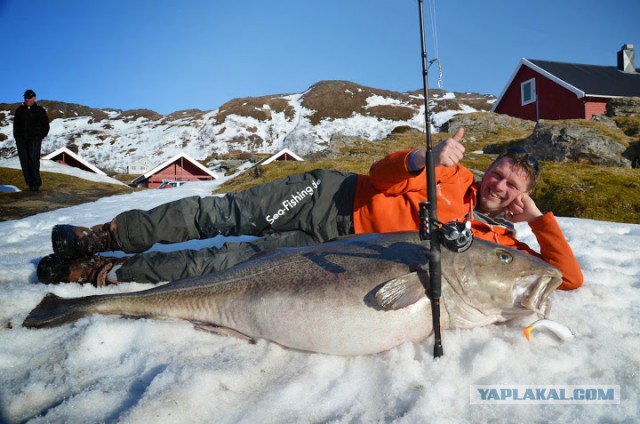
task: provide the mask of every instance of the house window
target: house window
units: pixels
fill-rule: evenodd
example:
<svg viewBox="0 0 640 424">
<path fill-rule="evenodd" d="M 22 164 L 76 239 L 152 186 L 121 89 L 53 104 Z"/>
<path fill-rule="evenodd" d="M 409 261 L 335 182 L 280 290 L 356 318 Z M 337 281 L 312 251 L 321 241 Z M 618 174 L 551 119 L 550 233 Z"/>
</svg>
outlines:
<svg viewBox="0 0 640 424">
<path fill-rule="evenodd" d="M 532 103 L 536 101 L 536 93 L 535 80 L 533 77 L 532 79 L 525 81 L 521 83 L 521 105 L 526 105 Z"/>
</svg>

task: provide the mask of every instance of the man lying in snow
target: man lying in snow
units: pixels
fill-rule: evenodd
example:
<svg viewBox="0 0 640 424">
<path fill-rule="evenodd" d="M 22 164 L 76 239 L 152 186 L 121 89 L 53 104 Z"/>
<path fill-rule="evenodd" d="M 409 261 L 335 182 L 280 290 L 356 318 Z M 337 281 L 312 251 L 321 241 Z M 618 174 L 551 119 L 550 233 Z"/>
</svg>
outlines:
<svg viewBox="0 0 640 424">
<path fill-rule="evenodd" d="M 273 248 L 303 246 L 329 241 L 343 235 L 419 230 L 419 203 L 426 199 L 425 148 L 392 153 L 372 165 L 368 176 L 331 170 L 316 170 L 259 185 L 244 191 L 217 197 L 190 197 L 164 204 L 148 211 L 134 210 L 123 212 L 107 223 L 90 228 L 56 224 L 52 231 L 53 254 L 42 259 L 38 266 L 38 278 L 45 283 L 74 282 L 101 285 L 123 282 L 156 283 L 223 270 L 248 259 L 258 252 Z M 471 220 L 473 236 L 535 255 L 558 268 L 563 275 L 562 290 L 576 289 L 582 285 L 583 277 L 577 261 L 552 212 L 542 213 L 530 196 L 538 181 L 540 172 L 537 160 L 521 148 L 510 148 L 492 163 L 478 184 L 470 170 L 459 164 L 465 149 L 460 142 L 465 131 L 461 128 L 457 133 L 434 148 L 438 217 L 442 222 Z M 169 252 L 144 252 L 156 243 L 176 243 L 191 240 L 219 236 L 255 235 L 263 237 L 253 242 L 227 243 L 220 248 Z M 540 254 L 516 239 L 513 229 L 514 222 L 527 222 L 540 245 Z M 124 258 L 113 258 L 95 255 L 100 252 L 115 250 L 138 254 Z"/>
</svg>

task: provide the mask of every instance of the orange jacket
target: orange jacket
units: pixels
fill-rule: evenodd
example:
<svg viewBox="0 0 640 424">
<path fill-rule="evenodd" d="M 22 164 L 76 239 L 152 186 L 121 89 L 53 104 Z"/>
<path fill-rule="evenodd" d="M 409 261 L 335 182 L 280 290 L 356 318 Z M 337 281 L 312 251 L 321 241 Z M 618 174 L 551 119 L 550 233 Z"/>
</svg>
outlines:
<svg viewBox="0 0 640 424">
<path fill-rule="evenodd" d="M 359 174 L 354 202 L 353 223 L 356 234 L 376 232 L 380 233 L 400 231 L 419 230 L 419 203 L 426 199 L 426 172 L 424 168 L 420 173 L 410 172 L 406 166 L 406 160 L 411 151 L 396 152 L 373 164 L 368 175 Z M 559 269 L 563 275 L 563 282 L 559 288 L 565 290 L 575 289 L 582 285 L 583 277 L 578 263 L 553 214 L 549 212 L 529 224 L 540 245 L 540 253 L 533 251 L 530 247 L 516 239 L 515 234 L 505 227 L 487 224 L 477 220 L 472 220 L 472 231 L 475 237 L 487 240 L 537 256 Z M 438 219 L 443 222 L 462 220 L 475 208 L 478 187 L 470 170 L 460 165 L 452 167 L 439 166 L 435 168 Z"/>
</svg>

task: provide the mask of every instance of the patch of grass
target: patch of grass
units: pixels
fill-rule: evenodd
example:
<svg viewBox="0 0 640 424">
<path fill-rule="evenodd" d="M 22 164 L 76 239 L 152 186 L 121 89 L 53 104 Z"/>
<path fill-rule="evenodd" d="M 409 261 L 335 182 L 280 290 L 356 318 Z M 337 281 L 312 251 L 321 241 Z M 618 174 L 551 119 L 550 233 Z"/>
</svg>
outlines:
<svg viewBox="0 0 640 424">
<path fill-rule="evenodd" d="M 105 183 L 87 180 L 64 174 L 42 171 L 41 175 L 43 182 L 42 188 L 47 190 L 68 189 L 80 190 L 93 189 L 100 187 L 104 188 L 106 192 L 117 193 L 122 193 L 131 191 L 132 189 L 128 187 L 124 187 L 116 184 Z M 12 168 L 0 168 L 0 184 L 5 185 L 12 185 L 17 187 L 21 190 L 29 190 L 25 182 L 21 170 Z"/>
<path fill-rule="evenodd" d="M 630 116 L 622 116 L 613 118 L 617 125 L 627 136 L 632 137 L 640 137 L 640 115 L 632 115 Z"/>
<path fill-rule="evenodd" d="M 570 163 L 543 162 L 542 167 L 543 171 L 541 180 L 533 195 L 541 211 L 552 210 L 556 215 L 626 223 L 640 223 L 640 169 L 617 168 Z"/>
<path fill-rule="evenodd" d="M 132 192 L 134 190 L 128 186 L 90 181 L 64 174 L 45 172 L 41 172 L 43 184 L 39 192 L 30 192 L 24 181 L 21 170 L 10 168 L 0 168 L 0 185 L 12 185 L 23 191 L 7 193 L 0 192 L 0 221 L 19 219 L 40 213 L 88 202 L 92 202 L 104 197 Z"/>
<path fill-rule="evenodd" d="M 112 174 L 114 175 L 109 175 L 110 177 L 115 179 L 125 184 L 128 184 L 135 180 L 135 179 L 141 175 L 142 174 Z"/>
<path fill-rule="evenodd" d="M 487 146 L 499 144 L 517 144 L 521 142 L 531 134 L 531 130 L 512 128 L 506 128 L 496 132 L 483 134 L 472 141 L 466 141 L 464 144 L 466 150 L 470 152 L 480 150 Z"/>
</svg>

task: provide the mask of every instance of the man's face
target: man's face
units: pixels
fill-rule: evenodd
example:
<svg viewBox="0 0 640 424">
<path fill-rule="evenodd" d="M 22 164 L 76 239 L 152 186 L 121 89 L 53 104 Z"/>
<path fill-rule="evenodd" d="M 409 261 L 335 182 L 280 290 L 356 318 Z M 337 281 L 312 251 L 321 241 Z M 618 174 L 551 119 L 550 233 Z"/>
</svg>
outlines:
<svg viewBox="0 0 640 424">
<path fill-rule="evenodd" d="M 36 100 L 35 96 L 34 96 L 30 98 L 24 98 L 24 104 L 29 107 L 33 105 L 34 104 Z"/>
<path fill-rule="evenodd" d="M 529 193 L 528 187 L 530 182 L 527 174 L 524 170 L 515 168 L 513 162 L 508 158 L 503 158 L 491 165 L 486 172 L 480 184 L 478 203 L 479 210 L 484 213 L 491 214 L 496 214 L 503 211 L 513 200 L 525 193 Z"/>
</svg>

